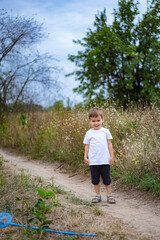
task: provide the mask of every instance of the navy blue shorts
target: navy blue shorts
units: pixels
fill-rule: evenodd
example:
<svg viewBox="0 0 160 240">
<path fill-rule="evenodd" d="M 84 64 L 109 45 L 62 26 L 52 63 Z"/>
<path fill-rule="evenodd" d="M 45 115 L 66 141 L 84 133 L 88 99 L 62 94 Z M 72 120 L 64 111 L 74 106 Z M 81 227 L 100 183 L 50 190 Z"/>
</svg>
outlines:
<svg viewBox="0 0 160 240">
<path fill-rule="evenodd" d="M 109 185 L 111 184 L 110 171 L 110 165 L 92 165 L 90 166 L 91 178 L 92 184 L 97 185 L 98 185 L 100 181 L 100 177 L 102 177 L 103 183 L 105 185 Z"/>
</svg>

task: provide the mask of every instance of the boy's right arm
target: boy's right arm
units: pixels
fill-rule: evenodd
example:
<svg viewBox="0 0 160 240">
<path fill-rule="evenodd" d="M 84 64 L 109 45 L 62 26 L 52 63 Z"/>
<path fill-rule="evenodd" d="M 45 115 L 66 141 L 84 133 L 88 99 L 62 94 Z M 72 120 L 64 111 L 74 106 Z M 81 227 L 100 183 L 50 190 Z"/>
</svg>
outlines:
<svg viewBox="0 0 160 240">
<path fill-rule="evenodd" d="M 89 165 L 88 155 L 89 149 L 89 144 L 87 144 L 86 143 L 85 148 L 84 160 L 87 165 Z"/>
</svg>

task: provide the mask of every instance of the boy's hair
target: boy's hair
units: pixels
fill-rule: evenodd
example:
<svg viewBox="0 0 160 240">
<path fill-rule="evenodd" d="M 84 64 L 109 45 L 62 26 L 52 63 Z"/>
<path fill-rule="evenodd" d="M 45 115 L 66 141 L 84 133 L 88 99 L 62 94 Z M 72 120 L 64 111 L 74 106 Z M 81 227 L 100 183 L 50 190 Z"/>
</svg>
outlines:
<svg viewBox="0 0 160 240">
<path fill-rule="evenodd" d="M 95 107 L 91 109 L 90 108 L 89 115 L 89 119 L 92 117 L 96 117 L 101 116 L 102 120 L 103 118 L 103 112 L 100 108 L 96 107 Z"/>
</svg>

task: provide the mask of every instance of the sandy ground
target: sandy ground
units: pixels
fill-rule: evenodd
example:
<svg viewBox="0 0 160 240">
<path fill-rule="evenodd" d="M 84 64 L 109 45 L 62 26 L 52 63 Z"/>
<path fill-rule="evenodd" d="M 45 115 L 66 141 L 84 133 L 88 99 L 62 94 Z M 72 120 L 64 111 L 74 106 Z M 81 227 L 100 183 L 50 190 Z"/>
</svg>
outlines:
<svg viewBox="0 0 160 240">
<path fill-rule="evenodd" d="M 102 194 L 102 202 L 98 206 L 104 213 L 108 214 L 117 218 L 121 220 L 130 227 L 133 227 L 133 231 L 137 232 L 140 238 L 145 237 L 145 239 L 160 240 L 160 200 L 154 200 L 143 194 L 140 194 L 140 192 L 130 191 L 121 191 L 113 187 L 113 195 L 116 199 L 117 203 L 113 205 L 106 204 L 106 194 L 105 190 L 103 186 L 101 186 Z M 42 177 L 46 181 L 54 181 L 55 185 L 59 186 L 65 190 L 72 192 L 75 196 L 84 200 L 90 201 L 94 194 L 93 187 L 90 181 L 90 178 L 84 177 L 72 172 L 72 173 L 65 171 L 62 164 L 58 163 L 49 163 L 36 160 L 37 161 L 30 160 L 22 156 L 18 156 L 13 152 L 4 149 L 0 149 L 0 153 L 5 160 L 5 165 L 16 171 L 23 169 L 28 173 L 29 173 L 33 176 L 38 176 Z"/>
</svg>

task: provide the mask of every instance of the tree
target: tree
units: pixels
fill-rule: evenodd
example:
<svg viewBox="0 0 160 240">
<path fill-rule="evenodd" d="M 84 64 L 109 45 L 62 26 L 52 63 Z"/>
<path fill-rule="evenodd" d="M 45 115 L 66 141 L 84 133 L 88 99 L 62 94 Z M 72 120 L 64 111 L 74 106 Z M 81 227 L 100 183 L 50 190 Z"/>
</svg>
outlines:
<svg viewBox="0 0 160 240">
<path fill-rule="evenodd" d="M 78 52 L 77 55 L 69 55 L 68 57 L 70 61 L 74 62 L 77 68 L 74 72 L 67 76 L 75 75 L 80 84 L 73 90 L 84 95 L 83 96 L 89 99 L 109 96 L 116 100 L 118 99 L 122 104 L 126 105 L 128 100 L 136 102 L 140 100 L 149 103 L 160 100 L 160 54 L 159 56 L 160 48 L 159 36 L 160 34 L 160 19 L 159 15 L 160 9 L 160 2 L 157 0 L 153 0 L 148 7 L 147 12 L 143 15 L 142 19 L 138 18 L 139 13 L 138 8 L 138 2 L 135 3 L 134 0 L 119 0 L 119 6 L 118 10 L 114 10 L 114 20 L 112 25 L 108 25 L 107 22 L 106 10 L 95 15 L 94 30 L 89 29 L 85 37 L 81 40 L 73 41 L 77 44 L 80 44 L 83 48 L 83 50 Z"/>
<path fill-rule="evenodd" d="M 15 110 L 18 104 L 22 102 L 27 102 L 34 98 L 35 93 L 35 89 L 40 88 L 42 90 L 46 88 L 47 90 L 52 88 L 57 91 L 58 84 L 55 75 L 59 70 L 53 63 L 54 58 L 46 54 L 40 55 L 37 50 L 35 45 L 44 39 L 43 26 L 37 22 L 33 18 L 29 18 L 18 16 L 15 17 L 10 15 L 4 10 L 0 10 L 0 112 L 6 112 L 9 105 L 12 105 L 12 109 Z M 36 92 L 39 93 L 39 90 Z"/>
</svg>

